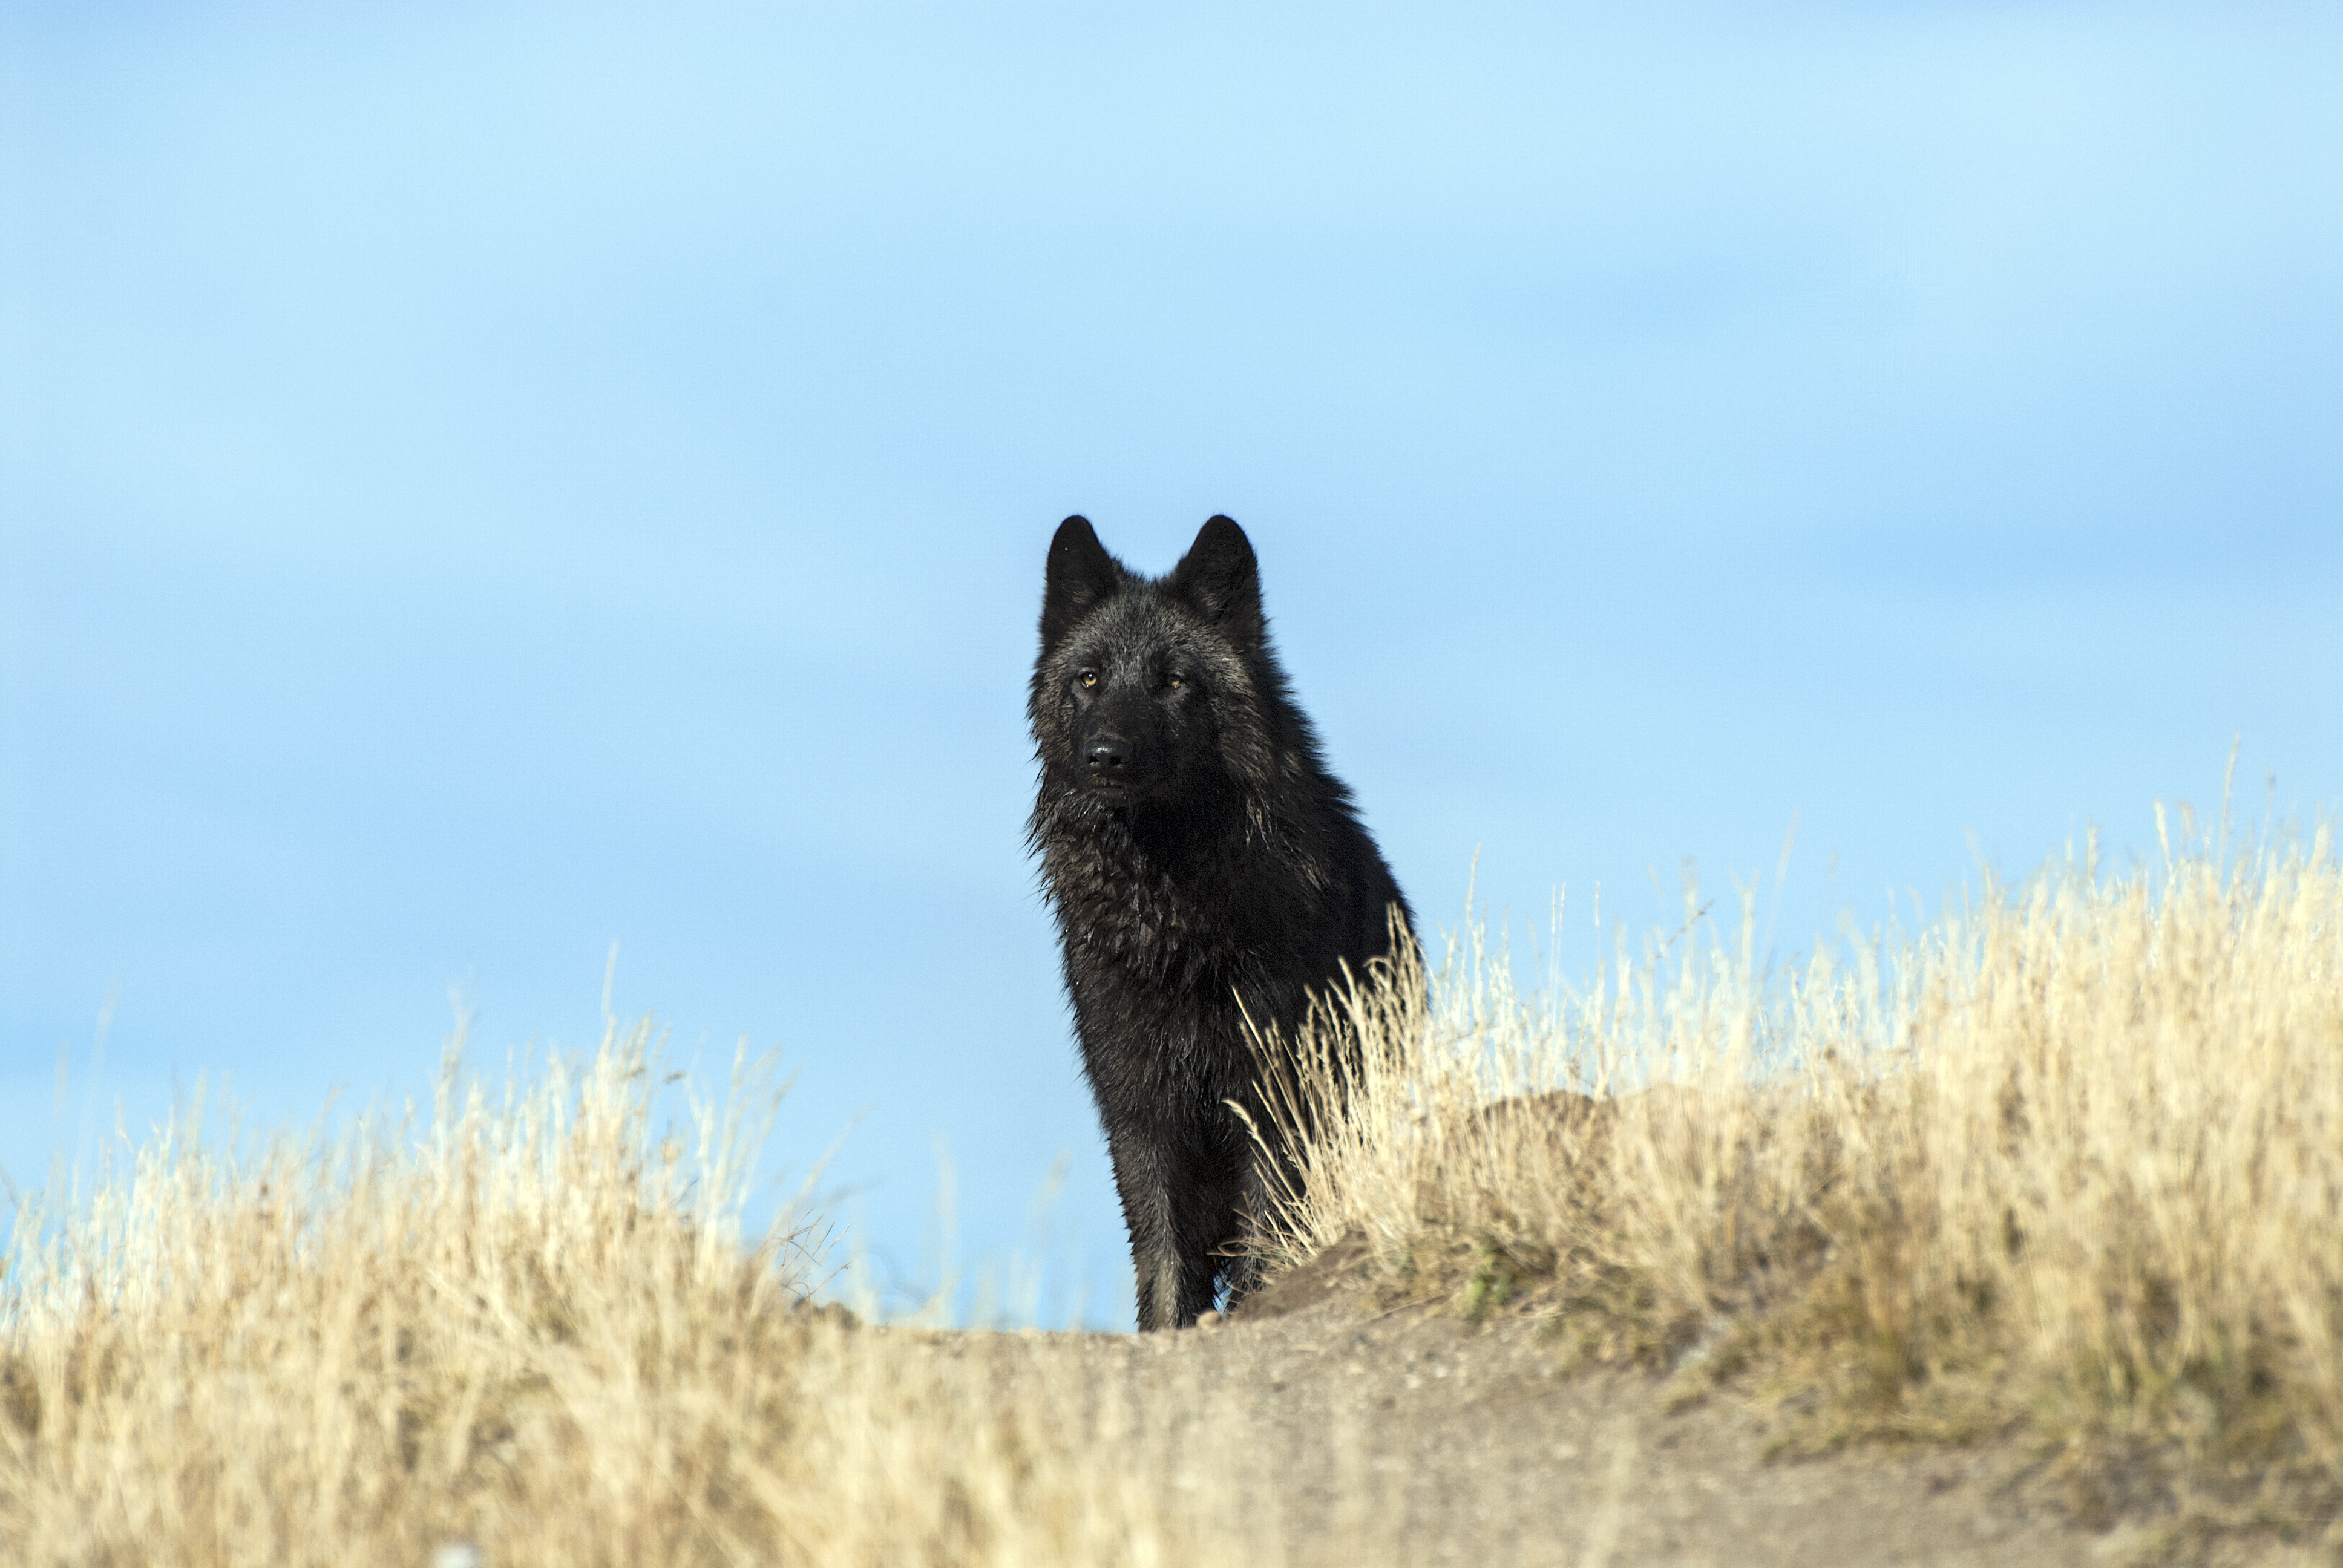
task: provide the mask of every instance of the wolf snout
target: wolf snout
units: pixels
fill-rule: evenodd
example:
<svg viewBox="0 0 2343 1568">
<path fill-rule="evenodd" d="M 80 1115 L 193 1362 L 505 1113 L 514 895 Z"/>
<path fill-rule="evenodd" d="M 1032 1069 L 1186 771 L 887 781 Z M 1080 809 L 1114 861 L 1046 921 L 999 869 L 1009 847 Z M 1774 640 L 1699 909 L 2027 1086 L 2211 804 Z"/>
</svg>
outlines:
<svg viewBox="0 0 2343 1568">
<path fill-rule="evenodd" d="M 1130 743 L 1120 736 L 1108 735 L 1094 738 L 1086 754 L 1087 769 L 1094 781 L 1119 782 L 1130 776 L 1132 749 Z"/>
</svg>

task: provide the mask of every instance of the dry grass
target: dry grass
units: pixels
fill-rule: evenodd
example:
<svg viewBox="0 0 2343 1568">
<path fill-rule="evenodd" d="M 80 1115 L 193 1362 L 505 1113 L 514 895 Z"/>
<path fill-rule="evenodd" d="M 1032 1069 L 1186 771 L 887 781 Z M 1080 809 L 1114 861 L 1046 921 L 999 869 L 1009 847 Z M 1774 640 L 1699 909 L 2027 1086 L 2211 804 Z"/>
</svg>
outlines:
<svg viewBox="0 0 2343 1568">
<path fill-rule="evenodd" d="M 1701 944 L 1698 920 L 1579 993 L 1525 999 L 1483 949 L 1454 950 L 1428 1004 L 1413 976 L 1360 988 L 1342 1021 L 1366 1045 L 1350 1091 L 1358 1112 L 1316 1141 L 1274 1254 L 1290 1262 L 1354 1231 L 1370 1241 L 1392 1294 L 1441 1300 L 1476 1314 L 1505 1302 L 1551 1318 L 1571 1357 L 1636 1357 L 1678 1367 L 1687 1393 L 1720 1382 L 1791 1408 L 1803 1445 L 1877 1435 L 1956 1440 L 2016 1429 L 2063 1446 L 2087 1513 L 2144 1500 L 2117 1484 L 2152 1486 L 2199 1520 L 2300 1522 L 2343 1495 L 2343 879 L 2326 834 L 2304 847 L 2258 849 L 2228 865 L 2207 845 L 2172 846 L 2152 869 L 2103 876 L 2086 856 L 1907 936 L 1887 935 L 1769 980 L 1741 942 Z M 1306 1042 L 1312 1067 L 1285 1096 L 1296 1123 L 1343 1081 L 1332 1030 Z"/>
<path fill-rule="evenodd" d="M 1287 1261 L 1353 1231 L 1368 1237 L 1390 1293 L 1550 1320 L 1565 1359 L 1628 1358 L 1672 1367 L 1688 1393 L 1721 1386 L 1789 1408 L 1809 1446 L 1872 1435 L 1953 1440 L 2020 1428 L 2064 1449 L 2078 1483 L 2145 1473 L 2199 1519 L 2294 1521 L 2338 1497 L 2343 1446 L 2343 879 L 2327 839 L 2228 866 L 2201 849 L 2124 877 L 2061 867 L 1933 926 L 1773 978 L 1695 924 L 1575 993 L 1521 996 L 1489 952 L 1463 949 L 1426 1005 L 1410 976 L 1349 1000 L 1364 1046 L 1352 1103 L 1307 1151 L 1311 1185 L 1273 1244 Z M 1282 1559 L 1262 1523 L 1275 1467 L 1201 1388 L 1181 1425 L 1138 1410 L 1081 1355 L 1003 1360 L 999 1337 L 864 1327 L 803 1305 L 820 1263 L 817 1234 L 788 1219 L 756 1239 L 739 1222 L 770 1088 L 749 1065 L 673 1131 L 655 1124 L 663 1081 L 649 1033 L 612 1028 L 596 1053 L 490 1086 L 448 1067 L 427 1114 L 368 1117 L 335 1138 L 199 1139 L 200 1115 L 175 1123 L 68 1211 L 20 1215 L 0 1297 L 0 1562 L 33 1563 L 406 1563 L 469 1541 L 488 1563 L 1055 1563 Z M 1390 1557 L 1367 1530 L 1294 1548 L 1360 1565 Z M 1324 1060 L 1292 1102 L 1320 1101 L 1338 1076 Z"/>
<path fill-rule="evenodd" d="M 551 1063 L 497 1093 L 459 1084 L 453 1054 L 427 1127 L 372 1117 L 330 1145 L 285 1137 L 207 1147 L 192 1115 L 150 1142 L 75 1214 L 22 1217 L 0 1308 L 0 1560 L 15 1563 L 421 1564 L 459 1542 L 490 1563 L 1039 1563 L 1161 1561 L 1175 1540 L 1124 1466 L 1067 1458 L 1141 1442 L 1126 1412 L 1034 1382 L 1003 1402 L 980 1343 L 853 1325 L 845 1313 L 806 1309 L 813 1236 L 788 1222 L 745 1248 L 738 1221 L 766 1095 L 744 1068 L 723 1105 L 698 1104 L 681 1139 L 654 1132 L 659 1063 L 648 1031 L 613 1029 L 589 1060 Z"/>
</svg>

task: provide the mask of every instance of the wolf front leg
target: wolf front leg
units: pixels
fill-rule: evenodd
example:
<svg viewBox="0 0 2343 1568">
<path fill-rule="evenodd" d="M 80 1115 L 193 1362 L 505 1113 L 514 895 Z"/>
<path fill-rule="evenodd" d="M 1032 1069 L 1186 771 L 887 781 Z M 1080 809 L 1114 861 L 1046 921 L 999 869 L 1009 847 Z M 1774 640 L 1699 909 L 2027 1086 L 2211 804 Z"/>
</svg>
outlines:
<svg viewBox="0 0 2343 1568">
<path fill-rule="evenodd" d="M 1138 1330 L 1142 1332 L 1181 1326 L 1182 1268 L 1162 1150 L 1158 1140 L 1125 1131 L 1111 1139 L 1110 1151 L 1129 1236 L 1135 1275 Z"/>
<path fill-rule="evenodd" d="M 1136 1279 L 1139 1330 L 1190 1327 L 1214 1302 L 1220 1271 L 1228 1263 L 1227 1250 L 1238 1234 L 1239 1212 L 1231 1172 L 1197 1145 L 1193 1129 L 1173 1126 L 1130 1131 L 1111 1139 L 1110 1148 L 1131 1241 Z"/>
</svg>

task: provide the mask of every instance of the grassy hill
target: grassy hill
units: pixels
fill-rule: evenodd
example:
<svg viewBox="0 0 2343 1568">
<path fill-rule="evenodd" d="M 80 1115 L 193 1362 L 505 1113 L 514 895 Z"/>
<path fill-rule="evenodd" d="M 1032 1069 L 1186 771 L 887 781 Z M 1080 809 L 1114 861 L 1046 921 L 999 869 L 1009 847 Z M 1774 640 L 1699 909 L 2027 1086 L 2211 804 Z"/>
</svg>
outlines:
<svg viewBox="0 0 2343 1568">
<path fill-rule="evenodd" d="M 428 1113 L 367 1118 L 336 1137 L 196 1138 L 197 1113 L 155 1138 L 70 1211 L 22 1213 L 0 1291 L 0 1560 L 29 1563 L 1002 1563 L 1424 1561 L 1428 1539 L 1469 1543 L 1477 1561 L 1664 1561 L 1629 1547 L 1644 1478 L 1744 1432 L 1748 1452 L 1685 1486 L 1771 1506 L 1766 1455 L 1996 1453 L 2074 1533 L 2121 1526 L 2133 1556 L 2194 1557 L 2252 1538 L 2330 1561 L 2343 1472 L 2343 878 L 2328 838 L 2238 854 L 2184 842 L 2150 866 L 2107 876 L 2085 856 L 1911 931 L 1848 945 L 1785 974 L 1761 973 L 1746 939 L 1696 915 L 1574 990 L 1524 995 L 1487 950 L 1459 946 L 1425 994 L 1412 976 L 1379 977 L 1345 1001 L 1364 1060 L 1346 1074 L 1320 1038 L 1282 1087 L 1290 1113 L 1323 1130 L 1269 1250 L 1286 1280 L 1227 1326 L 1149 1341 L 888 1329 L 808 1305 L 821 1233 L 803 1218 L 747 1238 L 738 1221 L 771 1091 L 747 1062 L 678 1130 L 654 1124 L 662 1076 L 649 1028 L 611 1029 L 597 1052 L 498 1085 L 448 1068 Z M 1863 1561 L 1934 1507 L 1932 1473 L 1863 1462 L 1836 1496 L 1838 1561 Z M 1700 1437 L 1663 1463 L 1664 1419 Z"/>
</svg>

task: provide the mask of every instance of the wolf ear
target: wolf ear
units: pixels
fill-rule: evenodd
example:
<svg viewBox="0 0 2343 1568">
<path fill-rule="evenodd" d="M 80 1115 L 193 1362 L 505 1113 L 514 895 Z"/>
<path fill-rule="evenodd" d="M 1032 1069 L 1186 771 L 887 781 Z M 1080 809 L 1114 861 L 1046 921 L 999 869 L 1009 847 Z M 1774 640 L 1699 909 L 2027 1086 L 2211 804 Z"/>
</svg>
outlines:
<svg viewBox="0 0 2343 1568">
<path fill-rule="evenodd" d="M 1129 576 L 1118 560 L 1105 550 L 1087 519 L 1078 515 L 1066 518 L 1055 534 L 1047 558 L 1041 633 L 1043 653 L 1056 648 L 1083 617 L 1118 590 Z"/>
<path fill-rule="evenodd" d="M 1191 548 L 1172 572 L 1167 585 L 1242 645 L 1252 646 L 1262 639 L 1263 621 L 1256 557 L 1242 529 L 1226 516 L 1214 516 L 1202 527 Z"/>
</svg>

